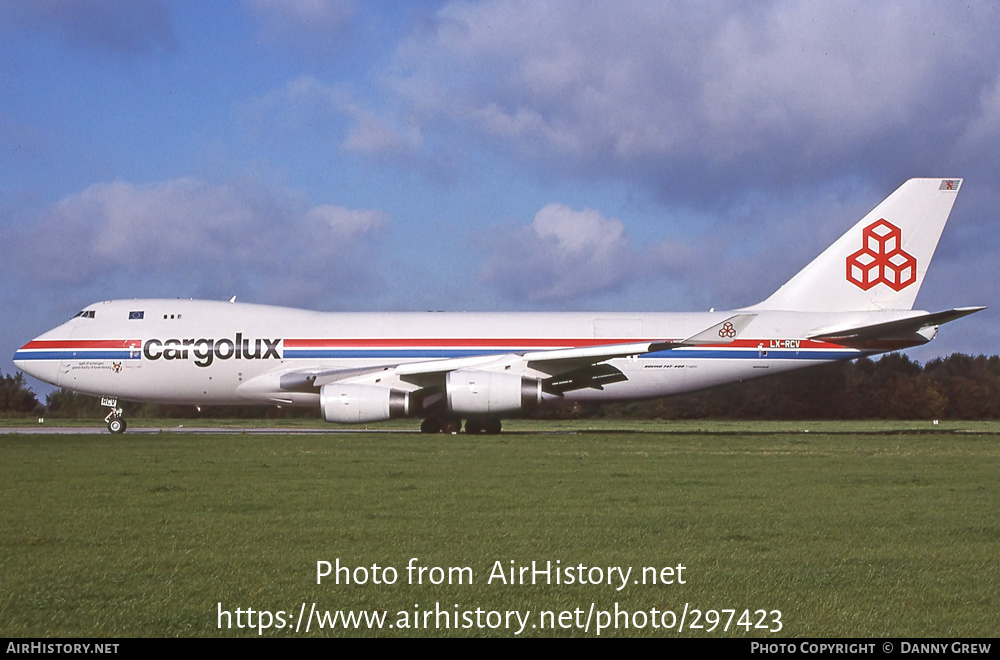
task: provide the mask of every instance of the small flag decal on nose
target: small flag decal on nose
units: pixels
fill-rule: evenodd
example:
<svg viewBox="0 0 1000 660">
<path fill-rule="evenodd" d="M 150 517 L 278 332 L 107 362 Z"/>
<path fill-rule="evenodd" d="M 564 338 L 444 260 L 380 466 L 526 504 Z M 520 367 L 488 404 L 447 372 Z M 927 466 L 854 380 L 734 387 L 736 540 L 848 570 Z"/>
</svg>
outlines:
<svg viewBox="0 0 1000 660">
<path fill-rule="evenodd" d="M 129 320 L 140 320 L 144 318 L 144 311 L 129 311 Z"/>
</svg>

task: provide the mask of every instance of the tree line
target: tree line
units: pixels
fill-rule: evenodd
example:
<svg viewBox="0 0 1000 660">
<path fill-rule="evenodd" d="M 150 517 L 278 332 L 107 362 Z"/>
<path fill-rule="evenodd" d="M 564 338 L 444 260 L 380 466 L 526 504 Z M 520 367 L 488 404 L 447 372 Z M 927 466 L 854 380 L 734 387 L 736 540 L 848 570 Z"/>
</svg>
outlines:
<svg viewBox="0 0 1000 660">
<path fill-rule="evenodd" d="M 847 362 L 839 362 L 668 398 L 596 406 L 582 405 L 542 414 L 546 417 L 592 417 L 658 419 L 732 419 L 757 420 L 844 419 L 954 419 L 969 420 L 1000 419 L 1000 356 L 972 356 L 958 353 L 921 364 L 900 353 L 888 353 L 875 360 L 864 358 Z M 0 415 L 8 417 L 41 415 L 58 418 L 102 418 L 108 413 L 97 398 L 61 389 L 49 393 L 43 405 L 27 385 L 22 373 L 3 376 L 0 391 Z M 126 403 L 126 413 L 129 418 L 289 418 L 315 418 L 318 411 L 311 409 L 246 406 L 205 406 L 200 411 L 192 406 Z"/>
<path fill-rule="evenodd" d="M 753 420 L 859 419 L 943 419 L 966 420 L 1000 419 L 1000 356 L 972 356 L 957 353 L 921 364 L 900 353 L 891 353 L 874 360 L 868 358 L 834 363 L 663 399 L 615 404 L 593 412 L 597 415 L 661 419 L 730 419 Z"/>
</svg>

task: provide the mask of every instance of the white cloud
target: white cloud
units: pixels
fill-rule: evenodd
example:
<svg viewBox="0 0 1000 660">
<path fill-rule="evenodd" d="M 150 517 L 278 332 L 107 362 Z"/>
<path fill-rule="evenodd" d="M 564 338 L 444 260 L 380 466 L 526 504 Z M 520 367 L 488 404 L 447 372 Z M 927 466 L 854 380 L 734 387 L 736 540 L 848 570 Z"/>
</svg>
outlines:
<svg viewBox="0 0 1000 660">
<path fill-rule="evenodd" d="M 997 15 L 989 5 L 957 6 L 932 2 L 818 4 L 799 0 L 758 3 L 665 4 L 644 2 L 548 3 L 514 0 L 477 3 L 449 3 L 440 9 L 432 26 L 415 34 L 399 48 L 394 88 L 426 123 L 449 121 L 471 129 L 500 149 L 557 167 L 661 179 L 674 175 L 720 174 L 735 178 L 826 176 L 847 158 L 866 158 L 871 166 L 894 167 L 900 160 L 937 152 L 956 135 L 957 127 L 998 69 L 1000 48 L 993 37 Z M 886 139 L 904 137 L 894 154 L 883 149 Z"/>
<path fill-rule="evenodd" d="M 237 285 L 258 287 L 259 298 L 275 301 L 315 302 L 315 296 L 328 297 L 333 290 L 354 296 L 375 286 L 370 263 L 372 241 L 389 226 L 389 216 L 378 210 L 350 209 L 327 205 L 311 207 L 296 195 L 253 180 L 216 186 L 190 177 L 148 185 L 137 185 L 121 181 L 95 184 L 30 217 L 5 235 L 5 263 L 15 274 L 53 285 L 78 287 L 152 277 L 175 284 L 180 291 L 227 291 Z"/>
<path fill-rule="evenodd" d="M 598 211 L 590 209 L 579 211 L 564 205 L 555 203 L 547 205 L 536 214 L 531 224 L 515 229 L 496 242 L 480 273 L 481 280 L 512 298 L 522 298 L 533 302 L 550 301 L 567 301 L 624 287 L 633 280 L 652 278 L 678 272 L 689 262 L 689 250 L 678 242 L 659 243 L 644 250 L 634 249 L 621 220 L 606 217 Z"/>
<path fill-rule="evenodd" d="M 397 121 L 387 113 L 380 113 L 356 99 L 354 93 L 344 85 L 328 85 L 311 76 L 302 76 L 291 81 L 281 88 L 271 91 L 245 107 L 244 114 L 260 135 L 281 135 L 291 138 L 300 138 L 305 134 L 311 139 L 330 139 L 343 150 L 371 156 L 386 155 L 396 157 L 406 157 L 415 154 L 423 144 L 423 137 L 418 126 Z"/>
<path fill-rule="evenodd" d="M 302 219 L 308 224 L 328 228 L 342 239 L 355 239 L 380 229 L 387 224 L 387 218 L 385 214 L 379 211 L 369 210 L 354 210 L 336 206 L 325 205 L 312 208 L 306 212 Z"/>
<path fill-rule="evenodd" d="M 414 154 L 421 147 L 423 140 L 420 129 L 413 125 L 406 127 L 399 126 L 390 119 L 378 116 L 372 111 L 355 102 L 341 105 L 340 110 L 355 121 L 341 145 L 345 150 L 367 155 L 388 154 L 403 155 Z"/>
</svg>

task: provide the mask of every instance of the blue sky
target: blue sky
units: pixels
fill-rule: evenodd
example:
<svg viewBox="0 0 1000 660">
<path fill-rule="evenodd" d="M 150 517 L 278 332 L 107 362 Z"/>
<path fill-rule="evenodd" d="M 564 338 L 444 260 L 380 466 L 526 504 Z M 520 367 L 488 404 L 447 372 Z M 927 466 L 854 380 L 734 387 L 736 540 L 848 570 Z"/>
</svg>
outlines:
<svg viewBox="0 0 1000 660">
<path fill-rule="evenodd" d="M 916 305 L 927 310 L 998 302 L 996 210 L 1000 204 L 1000 12 L 995 3 L 861 2 L 453 2 L 58 0 L 8 0 L 0 5 L 0 306 L 0 352 L 9 359 L 17 347 L 96 300 L 130 297 L 207 297 L 336 310 L 693 310 L 751 305 L 769 294 L 903 181 L 914 176 L 965 177 L 965 184 Z M 936 341 L 909 354 L 922 361 L 953 352 L 1000 353 L 993 309 L 945 327 Z"/>
</svg>

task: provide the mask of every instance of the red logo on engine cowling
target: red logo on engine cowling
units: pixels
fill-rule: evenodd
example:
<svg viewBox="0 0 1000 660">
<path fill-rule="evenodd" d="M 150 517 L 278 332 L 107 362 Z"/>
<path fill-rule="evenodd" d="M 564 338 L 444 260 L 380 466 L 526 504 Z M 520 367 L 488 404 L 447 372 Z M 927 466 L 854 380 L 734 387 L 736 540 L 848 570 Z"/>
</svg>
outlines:
<svg viewBox="0 0 1000 660">
<path fill-rule="evenodd" d="M 882 218 L 863 229 L 863 247 L 846 259 L 846 274 L 847 280 L 866 291 L 882 282 L 897 292 L 916 282 L 916 258 L 901 249 L 901 229 Z"/>
</svg>

